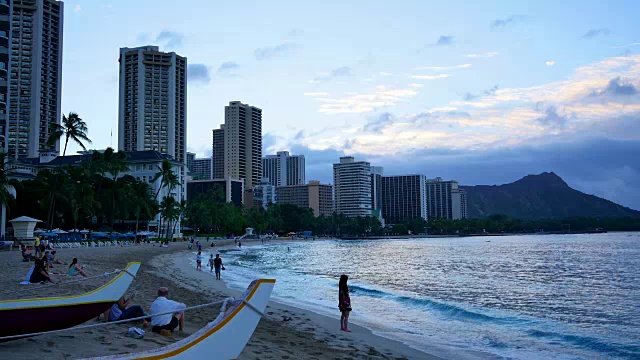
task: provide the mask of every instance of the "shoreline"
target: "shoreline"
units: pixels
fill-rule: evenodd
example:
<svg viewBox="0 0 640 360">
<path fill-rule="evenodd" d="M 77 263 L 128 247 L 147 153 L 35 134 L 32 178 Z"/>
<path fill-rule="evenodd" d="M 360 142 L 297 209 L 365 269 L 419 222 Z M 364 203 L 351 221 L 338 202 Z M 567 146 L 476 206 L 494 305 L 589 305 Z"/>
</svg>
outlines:
<svg viewBox="0 0 640 360">
<path fill-rule="evenodd" d="M 346 334 L 338 329 L 339 316 L 337 312 L 335 318 L 296 306 L 287 304 L 276 300 L 272 297 L 267 308 L 265 319 L 284 323 L 289 327 L 299 331 L 312 332 L 315 338 L 327 343 L 331 347 L 346 351 L 353 351 L 358 349 L 359 355 L 366 355 L 365 358 L 385 358 L 389 356 L 394 359 L 441 359 L 443 358 L 412 347 L 402 342 L 377 334 L 364 326 L 353 323 L 350 324 L 352 332 Z M 194 253 L 197 249 L 193 249 L 158 257 L 151 260 L 157 262 L 154 266 L 172 261 L 171 268 L 175 279 L 177 273 L 181 283 L 195 289 L 204 284 L 210 285 L 217 293 L 224 293 L 228 296 L 239 296 L 241 291 L 230 288 L 224 278 L 224 273 L 221 281 L 216 281 L 214 275 L 203 265 L 203 271 L 196 271 Z M 202 252 L 212 249 L 219 250 L 228 250 L 237 248 L 233 243 L 220 246 L 216 243 L 216 248 L 207 248 L 203 247 Z M 285 243 L 311 241 L 300 239 L 277 239 L 268 242 Z M 256 239 L 242 241 L 243 244 L 252 245 L 259 245 L 261 241 Z M 447 352 L 444 348 L 437 352 Z M 319 240 L 332 240 L 330 239 L 315 239 Z"/>
<path fill-rule="evenodd" d="M 338 320 L 271 300 L 263 318 L 239 358 L 243 360 L 284 359 L 396 359 L 438 359 L 438 357 L 421 352 L 402 343 L 379 336 L 362 327 L 354 326 L 352 333 L 343 333 L 338 328 Z M 222 281 L 216 281 L 214 275 L 196 271 L 189 258 L 196 249 L 188 250 L 186 242 L 175 242 L 165 249 L 148 243 L 138 246 L 58 249 L 58 256 L 67 263 L 74 257 L 78 258 L 90 277 L 123 268 L 129 261 L 142 261 L 142 266 L 134 282 L 126 293 L 126 298 L 136 293 L 133 304 L 140 305 L 147 312 L 159 286 L 169 286 L 169 298 L 190 305 L 195 305 L 223 299 L 240 293 L 230 288 Z M 0 343 L 0 355 L 4 358 L 39 359 L 45 356 L 49 359 L 75 359 L 144 351 L 164 346 L 186 337 L 200 329 L 217 316 L 220 307 L 216 306 L 187 312 L 184 332 L 176 332 L 169 338 L 152 333 L 148 327 L 143 339 L 135 339 L 124 336 L 130 326 L 142 327 L 140 323 L 112 324 L 92 329 L 74 330 Z M 1 300 L 25 298 L 74 295 L 90 291 L 109 281 L 111 277 L 97 278 L 68 285 L 44 287 L 37 284 L 19 285 L 32 263 L 22 263 L 19 251 L 0 252 L 0 285 L 4 290 L 0 295 Z M 235 247 L 232 240 L 224 247 L 216 240 L 216 250 Z M 63 273 L 66 265 L 57 265 L 51 270 Z M 28 294 L 16 294 L 11 291 L 30 290 Z M 283 239 L 270 242 L 287 243 L 295 240 Z M 87 321 L 83 325 L 99 323 L 94 319 Z M 71 280 L 64 277 L 57 277 L 53 280 Z M 261 242 L 257 241 L 242 241 L 247 244 Z"/>
</svg>

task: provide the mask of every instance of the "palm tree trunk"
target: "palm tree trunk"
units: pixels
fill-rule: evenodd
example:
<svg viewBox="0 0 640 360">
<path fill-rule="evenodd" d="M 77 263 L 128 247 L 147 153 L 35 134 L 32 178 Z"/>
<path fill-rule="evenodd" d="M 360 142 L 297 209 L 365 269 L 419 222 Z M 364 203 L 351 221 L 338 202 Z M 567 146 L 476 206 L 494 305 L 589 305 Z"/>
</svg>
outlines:
<svg viewBox="0 0 640 360">
<path fill-rule="evenodd" d="M 66 154 L 66 151 L 68 143 L 69 137 L 69 135 L 67 135 L 65 140 L 65 144 L 63 152 L 63 158 Z"/>
</svg>

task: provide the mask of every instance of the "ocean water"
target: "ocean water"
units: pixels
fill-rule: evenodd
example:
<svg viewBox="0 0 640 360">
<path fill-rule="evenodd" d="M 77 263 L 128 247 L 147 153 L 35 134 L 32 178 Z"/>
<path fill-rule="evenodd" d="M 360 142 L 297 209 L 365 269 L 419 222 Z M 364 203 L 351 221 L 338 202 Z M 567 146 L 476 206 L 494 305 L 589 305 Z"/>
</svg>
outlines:
<svg viewBox="0 0 640 360">
<path fill-rule="evenodd" d="M 282 244 L 268 244 L 221 252 L 226 268 L 222 275 L 231 287 L 243 290 L 251 280 L 261 277 L 277 278 L 274 297 L 278 301 L 334 317 L 338 326 L 337 285 L 340 274 L 349 274 L 353 310 L 350 321 L 369 328 L 375 333 L 433 353 L 435 349 L 458 349 L 480 352 L 480 356 L 522 359 L 554 358 L 559 359 L 640 358 L 640 233 L 611 233 L 607 234 L 486 237 L 348 241 L 322 240 Z"/>
</svg>

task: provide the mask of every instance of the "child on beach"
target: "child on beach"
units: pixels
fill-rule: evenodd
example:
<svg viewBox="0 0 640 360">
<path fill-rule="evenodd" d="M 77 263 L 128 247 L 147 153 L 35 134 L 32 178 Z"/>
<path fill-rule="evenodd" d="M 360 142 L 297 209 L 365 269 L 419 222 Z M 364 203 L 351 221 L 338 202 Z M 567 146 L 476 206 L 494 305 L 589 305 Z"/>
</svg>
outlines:
<svg viewBox="0 0 640 360">
<path fill-rule="evenodd" d="M 202 257 L 200 250 L 197 254 L 196 260 L 197 266 L 197 270 L 200 271 L 201 271 L 201 267 Z"/>
<path fill-rule="evenodd" d="M 71 276 L 76 276 L 79 274 L 85 277 L 87 277 L 87 276 L 82 267 L 78 264 L 78 260 L 77 258 L 73 258 L 72 262 L 69 267 L 68 275 Z"/>
<path fill-rule="evenodd" d="M 341 331 L 350 332 L 352 331 L 348 329 L 348 320 L 350 311 L 352 311 L 347 282 L 348 280 L 348 276 L 343 274 L 340 278 L 339 285 L 339 309 L 342 313 L 340 322 L 341 326 Z"/>
<path fill-rule="evenodd" d="M 208 264 L 210 268 L 210 272 L 213 272 L 214 267 L 214 263 L 213 254 L 211 254 L 210 257 Z"/>
</svg>

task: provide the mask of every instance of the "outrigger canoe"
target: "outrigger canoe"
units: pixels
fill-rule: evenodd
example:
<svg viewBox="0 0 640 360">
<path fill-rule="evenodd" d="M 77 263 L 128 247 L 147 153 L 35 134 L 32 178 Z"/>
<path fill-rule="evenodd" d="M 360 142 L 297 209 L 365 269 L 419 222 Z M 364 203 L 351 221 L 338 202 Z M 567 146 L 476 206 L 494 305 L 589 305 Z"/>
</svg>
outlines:
<svg viewBox="0 0 640 360">
<path fill-rule="evenodd" d="M 239 300 L 232 301 L 224 314 L 195 333 L 188 337 L 170 345 L 161 348 L 143 352 L 92 358 L 92 360 L 137 359 L 155 360 L 160 359 L 234 359 L 238 357 L 248 342 L 263 315 L 275 284 L 275 279 L 260 279 L 252 282 Z"/>
<path fill-rule="evenodd" d="M 119 300 L 132 283 L 140 267 L 140 262 L 130 262 L 127 267 L 106 284 L 92 291 L 80 295 L 60 297 L 24 299 L 0 301 L 0 325 L 0 337 L 22 335 L 69 328 L 83 323 L 98 316 L 111 307 L 113 303 Z"/>
</svg>

